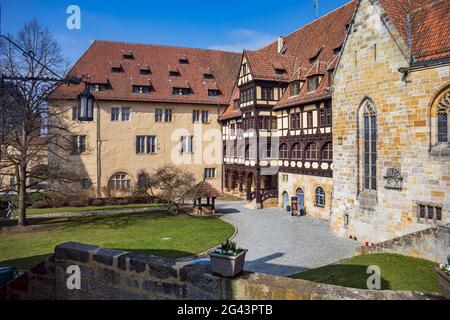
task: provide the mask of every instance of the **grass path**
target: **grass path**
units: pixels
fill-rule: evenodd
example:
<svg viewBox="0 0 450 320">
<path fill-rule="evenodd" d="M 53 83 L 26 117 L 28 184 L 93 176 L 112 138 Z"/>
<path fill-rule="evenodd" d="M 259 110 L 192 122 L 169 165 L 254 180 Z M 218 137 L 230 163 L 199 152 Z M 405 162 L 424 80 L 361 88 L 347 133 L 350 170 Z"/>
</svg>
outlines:
<svg viewBox="0 0 450 320">
<path fill-rule="evenodd" d="M 51 254 L 57 244 L 72 241 L 125 250 L 140 253 L 157 255 L 170 258 L 179 258 L 197 254 L 205 251 L 223 242 L 234 234 L 234 227 L 214 217 L 172 216 L 164 212 L 151 212 L 153 213 L 123 214 L 104 216 L 98 216 L 44 219 L 23 233 L 0 233 L 0 266 L 16 266 L 21 269 L 28 269 Z"/>
<path fill-rule="evenodd" d="M 370 275 L 366 273 L 369 266 L 379 266 L 381 271 L 381 282 L 382 290 L 390 290 L 411 291 L 434 292 L 440 293 L 440 288 L 437 275 L 434 271 L 436 264 L 430 261 L 401 255 L 381 253 L 382 254 L 375 254 L 358 256 L 345 261 L 341 264 L 327 266 L 311 270 L 292 276 L 293 278 L 354 288 L 367 289 L 367 280 Z"/>
</svg>

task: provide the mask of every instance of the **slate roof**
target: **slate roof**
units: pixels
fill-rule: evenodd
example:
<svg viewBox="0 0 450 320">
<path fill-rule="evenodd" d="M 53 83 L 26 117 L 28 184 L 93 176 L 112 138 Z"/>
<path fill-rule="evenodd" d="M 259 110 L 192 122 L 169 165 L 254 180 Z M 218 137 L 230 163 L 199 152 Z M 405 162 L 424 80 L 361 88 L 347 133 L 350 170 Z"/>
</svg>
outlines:
<svg viewBox="0 0 450 320">
<path fill-rule="evenodd" d="M 69 72 L 69 76 L 74 75 L 79 76 L 85 74 L 89 75 L 92 83 L 100 83 L 109 84 L 110 90 L 94 93 L 97 98 L 103 100 L 145 101 L 190 103 L 228 105 L 239 69 L 241 54 L 220 51 L 173 47 L 167 46 L 138 44 L 104 41 L 95 41 Z M 78 86 L 60 85 L 48 99 L 75 99 L 83 89 Z M 152 85 L 152 90 L 150 94 L 140 94 L 132 93 L 132 85 Z M 192 94 L 188 96 L 173 96 L 173 87 L 188 88 L 192 89 Z M 211 86 L 219 88 L 222 94 L 217 97 L 208 97 L 208 90 Z M 112 73 L 112 67 L 123 67 L 123 73 Z M 213 79 L 205 79 L 204 74 L 207 69 L 213 76 Z M 170 77 L 170 71 L 179 71 L 180 77 Z M 140 69 L 150 70 L 150 74 L 141 75 Z M 188 64 L 180 63 L 180 59 L 188 59 Z M 132 53 L 132 60 L 123 56 Z"/>
</svg>

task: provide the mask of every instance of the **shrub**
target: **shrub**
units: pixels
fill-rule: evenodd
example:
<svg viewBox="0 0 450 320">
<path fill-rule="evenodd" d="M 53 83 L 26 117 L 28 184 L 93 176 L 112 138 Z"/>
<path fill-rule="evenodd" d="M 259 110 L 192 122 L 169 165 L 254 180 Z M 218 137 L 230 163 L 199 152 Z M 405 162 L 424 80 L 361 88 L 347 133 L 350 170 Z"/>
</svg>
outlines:
<svg viewBox="0 0 450 320">
<path fill-rule="evenodd" d="M 93 199 L 91 202 L 92 205 L 95 206 L 103 206 L 103 201 L 100 199 Z"/>
<path fill-rule="evenodd" d="M 32 205 L 36 202 L 40 202 L 47 201 L 48 199 L 48 195 L 43 193 L 32 193 L 28 195 L 30 196 L 29 197 L 28 201 L 30 205 Z"/>
<path fill-rule="evenodd" d="M 71 207 L 76 207 L 74 208 L 82 207 L 86 206 L 85 202 L 84 202 L 80 200 L 74 200 L 69 203 L 70 208 Z"/>
<path fill-rule="evenodd" d="M 32 203 L 32 208 L 37 209 L 49 208 L 50 206 L 49 202 L 45 200 L 40 200 L 42 201 L 36 201 Z"/>
</svg>

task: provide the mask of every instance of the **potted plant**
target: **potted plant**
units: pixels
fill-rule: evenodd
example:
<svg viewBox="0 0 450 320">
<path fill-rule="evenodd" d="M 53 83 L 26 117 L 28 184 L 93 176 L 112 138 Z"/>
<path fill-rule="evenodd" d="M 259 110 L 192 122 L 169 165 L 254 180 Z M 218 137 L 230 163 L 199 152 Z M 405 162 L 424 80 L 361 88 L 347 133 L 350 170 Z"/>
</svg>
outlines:
<svg viewBox="0 0 450 320">
<path fill-rule="evenodd" d="M 441 286 L 442 294 L 447 300 L 450 300 L 450 254 L 448 257 L 448 264 L 442 264 L 435 270 L 437 271 L 440 285 Z"/>
<path fill-rule="evenodd" d="M 233 278 L 242 273 L 243 272 L 246 254 L 248 250 L 241 249 L 237 247 L 236 243 L 232 242 L 228 241 L 209 254 L 211 261 L 212 268 L 214 273 L 224 277 Z"/>
</svg>

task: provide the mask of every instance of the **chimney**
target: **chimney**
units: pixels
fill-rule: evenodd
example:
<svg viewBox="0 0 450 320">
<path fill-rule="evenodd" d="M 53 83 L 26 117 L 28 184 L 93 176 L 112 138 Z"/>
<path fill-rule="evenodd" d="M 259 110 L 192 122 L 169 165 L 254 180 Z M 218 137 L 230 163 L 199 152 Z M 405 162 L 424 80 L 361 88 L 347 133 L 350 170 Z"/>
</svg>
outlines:
<svg viewBox="0 0 450 320">
<path fill-rule="evenodd" d="M 278 54 L 281 54 L 284 47 L 284 39 L 281 35 L 279 38 L 278 36 Z"/>
</svg>

